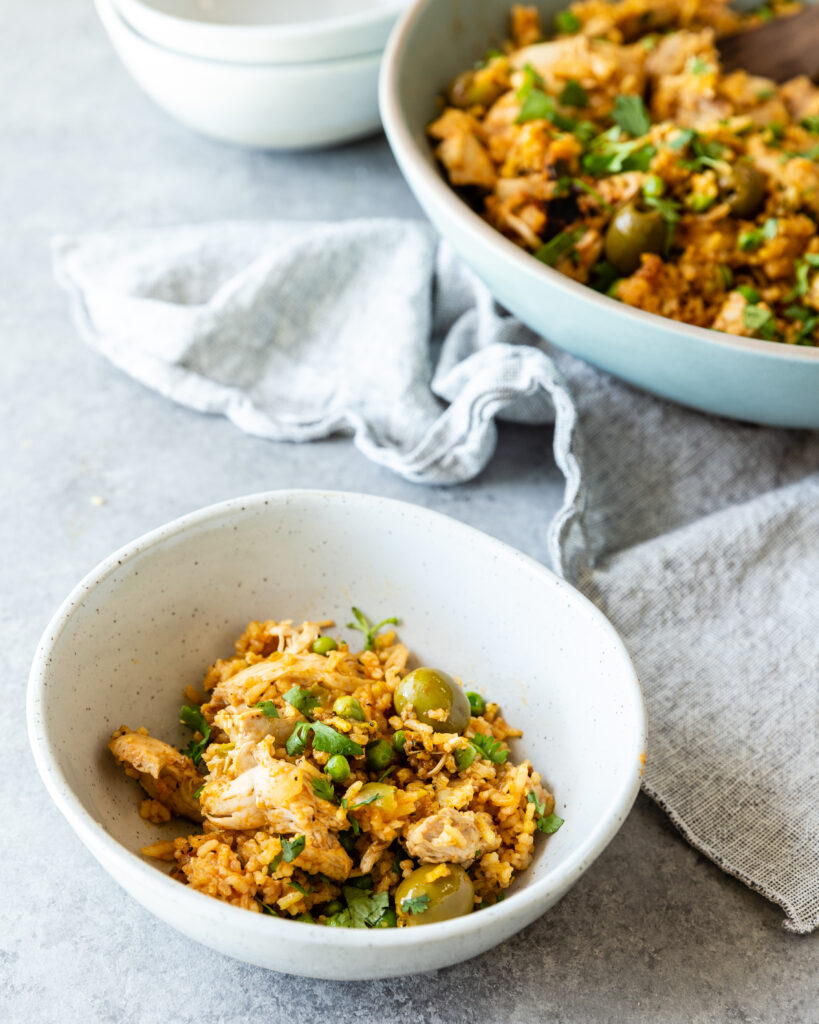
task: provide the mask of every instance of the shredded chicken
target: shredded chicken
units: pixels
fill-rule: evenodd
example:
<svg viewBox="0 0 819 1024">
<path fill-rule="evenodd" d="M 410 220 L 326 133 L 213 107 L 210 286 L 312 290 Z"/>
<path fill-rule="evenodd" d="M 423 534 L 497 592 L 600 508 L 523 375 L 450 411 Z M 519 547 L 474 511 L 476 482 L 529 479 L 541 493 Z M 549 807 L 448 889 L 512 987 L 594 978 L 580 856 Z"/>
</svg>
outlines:
<svg viewBox="0 0 819 1024">
<path fill-rule="evenodd" d="M 450 863 L 463 864 L 472 862 L 477 855 L 500 846 L 500 840 L 492 825 L 488 815 L 467 811 L 459 811 L 448 807 L 407 828 L 406 844 L 409 854 L 424 863 Z"/>
<path fill-rule="evenodd" d="M 119 763 L 125 765 L 126 773 L 137 779 L 150 797 L 166 807 L 175 815 L 184 816 L 198 822 L 202 820 L 199 804 L 194 794 L 201 787 L 203 780 L 191 759 L 166 743 L 150 736 L 144 727 L 134 731 L 123 725 L 113 736 L 109 744 L 109 749 Z"/>
</svg>

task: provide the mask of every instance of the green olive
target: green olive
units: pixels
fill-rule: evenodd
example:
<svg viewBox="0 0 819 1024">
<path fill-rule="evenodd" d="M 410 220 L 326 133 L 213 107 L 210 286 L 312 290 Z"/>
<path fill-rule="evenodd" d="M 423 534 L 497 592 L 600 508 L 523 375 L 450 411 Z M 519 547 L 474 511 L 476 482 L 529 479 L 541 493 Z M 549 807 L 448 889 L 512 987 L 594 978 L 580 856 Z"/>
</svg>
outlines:
<svg viewBox="0 0 819 1024">
<path fill-rule="evenodd" d="M 371 805 L 375 805 L 387 813 L 395 812 L 397 806 L 396 795 L 396 787 L 385 783 L 371 782 L 365 784 L 353 799 L 350 805 L 350 809 L 356 809 Z"/>
<path fill-rule="evenodd" d="M 340 717 L 351 720 L 362 722 L 366 720 L 366 716 L 360 703 L 355 697 L 349 696 L 342 696 L 335 700 L 333 707 L 333 711 Z"/>
<path fill-rule="evenodd" d="M 423 865 L 412 872 L 398 887 L 395 894 L 395 903 L 398 913 L 407 925 L 429 924 L 448 920 L 471 912 L 474 905 L 474 887 L 465 870 L 458 865 L 448 864 L 448 875 L 430 880 L 429 876 L 439 869 L 441 865 Z"/>
<path fill-rule="evenodd" d="M 382 771 L 387 768 L 393 761 L 395 757 L 395 753 L 391 744 L 387 740 L 379 739 L 368 744 L 365 753 L 367 767 L 372 771 Z"/>
<path fill-rule="evenodd" d="M 325 767 L 325 772 L 332 781 L 338 783 L 344 783 L 350 777 L 350 766 L 346 756 L 337 754 L 330 757 Z"/>
<path fill-rule="evenodd" d="M 738 163 L 733 167 L 730 185 L 734 193 L 729 202 L 730 209 L 735 216 L 746 219 L 754 217 L 759 211 L 764 202 L 765 198 L 767 180 L 765 174 L 749 163 Z"/>
<path fill-rule="evenodd" d="M 642 253 L 659 253 L 664 249 L 666 238 L 666 226 L 663 217 L 657 210 L 641 208 L 634 200 L 620 208 L 610 222 L 606 235 L 605 244 L 606 259 L 623 275 L 629 275 L 639 268 Z"/>
<path fill-rule="evenodd" d="M 423 667 L 410 672 L 399 684 L 394 695 L 394 708 L 399 715 L 407 705 L 411 704 L 419 721 L 432 727 L 435 732 L 461 733 L 466 729 L 471 715 L 469 702 L 464 692 L 451 676 L 441 670 Z M 430 716 L 430 712 L 446 711 L 446 718 L 442 719 Z"/>
<path fill-rule="evenodd" d="M 336 641 L 332 637 L 326 636 L 319 636 L 313 643 L 311 648 L 314 653 L 326 656 L 332 651 L 337 649 L 338 645 Z"/>
</svg>

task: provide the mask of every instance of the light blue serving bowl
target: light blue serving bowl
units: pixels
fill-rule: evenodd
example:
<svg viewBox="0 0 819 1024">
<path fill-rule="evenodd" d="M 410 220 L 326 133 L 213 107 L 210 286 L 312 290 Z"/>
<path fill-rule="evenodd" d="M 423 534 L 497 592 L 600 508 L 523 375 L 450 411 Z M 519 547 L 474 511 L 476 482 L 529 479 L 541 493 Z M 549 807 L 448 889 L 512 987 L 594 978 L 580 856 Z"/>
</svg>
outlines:
<svg viewBox="0 0 819 1024">
<path fill-rule="evenodd" d="M 394 29 L 383 59 L 380 82 L 380 108 L 385 131 L 401 171 L 433 224 L 508 310 L 549 341 L 640 388 L 697 409 L 755 423 L 788 427 L 819 428 L 819 350 L 739 337 L 683 324 L 629 307 L 573 281 L 543 265 L 483 221 L 448 185 L 437 165 L 424 129 L 437 113 L 436 100 L 451 79 L 505 39 L 512 0 L 417 0 Z M 565 1 L 541 0 L 538 4 L 547 27 Z"/>
</svg>

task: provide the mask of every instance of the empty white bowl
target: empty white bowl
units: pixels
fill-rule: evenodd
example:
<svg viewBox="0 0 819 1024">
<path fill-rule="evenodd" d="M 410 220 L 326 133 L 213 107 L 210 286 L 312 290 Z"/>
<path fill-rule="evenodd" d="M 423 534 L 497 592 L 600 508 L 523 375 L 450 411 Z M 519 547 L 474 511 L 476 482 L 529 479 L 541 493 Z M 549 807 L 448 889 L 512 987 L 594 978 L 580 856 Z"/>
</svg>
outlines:
<svg viewBox="0 0 819 1024">
<path fill-rule="evenodd" d="M 379 129 L 377 87 L 380 53 L 338 60 L 292 64 L 242 64 L 196 57 L 170 50 L 145 38 L 125 21 L 110 0 L 95 0 L 97 11 L 118 55 L 139 85 L 166 112 L 195 131 L 220 141 L 264 149 L 299 149 L 331 145 L 367 135 Z"/>
<path fill-rule="evenodd" d="M 407 0 L 283 0 L 116 0 L 116 5 L 126 21 L 147 39 L 171 49 L 194 56 L 233 62 L 268 63 L 293 63 L 332 60 L 382 51 L 391 28 Z"/>
<path fill-rule="evenodd" d="M 371 496 L 315 491 L 280 491 L 233 500 L 186 516 L 124 547 L 92 571 L 67 598 L 44 633 L 34 661 L 28 691 L 29 734 L 38 768 L 54 801 L 94 856 L 132 896 L 164 921 L 201 943 L 240 960 L 293 974 L 347 980 L 401 975 L 447 966 L 489 949 L 542 915 L 582 875 L 619 829 L 637 793 L 645 741 L 644 706 L 632 664 L 613 627 L 589 601 L 538 563 L 480 532 L 420 507 Z M 187 832 L 183 822 L 152 826 L 137 815 L 140 788 L 117 767 L 105 748 L 112 731 L 124 723 L 180 745 L 186 741 L 177 720 L 185 685 L 200 686 L 205 667 L 228 651 L 248 620 L 262 618 L 332 618 L 343 626 L 354 603 L 375 619 L 397 613 L 401 637 L 421 662 L 439 665 L 460 676 L 466 686 L 499 701 L 507 719 L 525 729 L 512 751 L 515 759 L 529 758 L 553 790 L 564 827 L 539 843 L 533 866 L 517 879 L 507 899 L 495 906 L 448 922 L 404 929 L 346 930 L 257 915 L 215 900 L 168 878 L 166 865 L 140 857 L 141 845 Z M 112 923 L 127 910 L 112 897 Z"/>
</svg>

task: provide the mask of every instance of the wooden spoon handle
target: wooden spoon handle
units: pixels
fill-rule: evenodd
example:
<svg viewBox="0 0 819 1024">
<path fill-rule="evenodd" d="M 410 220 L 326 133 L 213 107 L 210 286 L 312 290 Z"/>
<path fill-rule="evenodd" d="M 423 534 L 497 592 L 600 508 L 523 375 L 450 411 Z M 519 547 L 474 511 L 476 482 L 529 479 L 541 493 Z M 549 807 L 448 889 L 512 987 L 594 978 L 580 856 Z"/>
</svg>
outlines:
<svg viewBox="0 0 819 1024">
<path fill-rule="evenodd" d="M 718 41 L 723 67 L 728 71 L 740 69 L 781 82 L 798 75 L 805 75 L 814 80 L 819 72 L 819 3 L 811 4 L 795 15 L 776 18 L 760 26 L 722 39 Z"/>
</svg>

